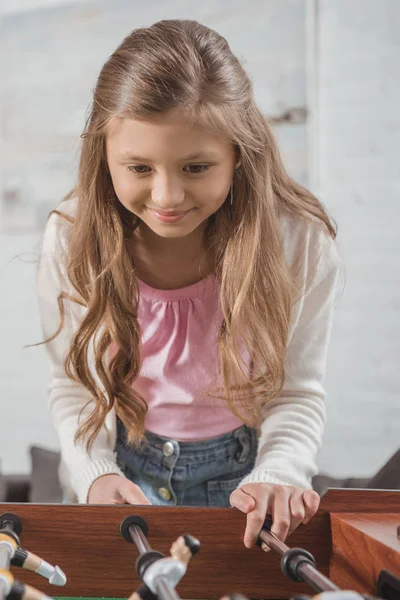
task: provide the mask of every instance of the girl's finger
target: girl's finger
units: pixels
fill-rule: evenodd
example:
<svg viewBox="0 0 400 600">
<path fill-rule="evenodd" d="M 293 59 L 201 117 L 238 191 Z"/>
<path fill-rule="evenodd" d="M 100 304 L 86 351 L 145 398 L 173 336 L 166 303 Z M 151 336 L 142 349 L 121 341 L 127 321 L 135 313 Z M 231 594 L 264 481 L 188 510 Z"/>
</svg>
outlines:
<svg viewBox="0 0 400 600">
<path fill-rule="evenodd" d="M 303 499 L 303 491 L 299 490 L 295 490 L 291 495 L 289 501 L 289 505 L 291 517 L 291 524 L 288 533 L 289 537 L 293 532 L 300 524 L 304 520 L 306 512 Z"/>
<path fill-rule="evenodd" d="M 279 539 L 283 542 L 286 538 L 291 524 L 291 519 L 289 501 L 292 491 L 288 486 L 278 485 L 274 488 L 274 493 L 272 501 L 272 511 L 273 523 L 270 531 Z"/>
<path fill-rule="evenodd" d="M 255 499 L 255 507 L 247 514 L 246 527 L 244 537 L 244 543 L 247 548 L 252 548 L 256 543 L 265 520 L 269 505 L 269 494 L 267 492 Z"/>
<path fill-rule="evenodd" d="M 305 508 L 305 516 L 303 520 L 303 524 L 307 524 L 317 511 L 319 507 L 320 501 L 320 497 L 315 491 L 311 490 L 305 490 L 303 493 L 303 501 Z"/>
<path fill-rule="evenodd" d="M 261 549 L 265 552 L 270 552 L 271 550 L 271 549 L 266 543 L 262 542 L 261 545 Z"/>
<path fill-rule="evenodd" d="M 250 512 L 255 507 L 255 502 L 254 498 L 247 494 L 240 487 L 231 493 L 230 499 L 230 503 L 232 507 L 236 508 L 242 512 L 246 514 Z"/>
<path fill-rule="evenodd" d="M 147 505 L 151 504 L 151 503 L 139 487 L 128 480 L 125 480 L 121 486 L 119 492 L 122 497 L 126 503 L 134 505 Z"/>
</svg>

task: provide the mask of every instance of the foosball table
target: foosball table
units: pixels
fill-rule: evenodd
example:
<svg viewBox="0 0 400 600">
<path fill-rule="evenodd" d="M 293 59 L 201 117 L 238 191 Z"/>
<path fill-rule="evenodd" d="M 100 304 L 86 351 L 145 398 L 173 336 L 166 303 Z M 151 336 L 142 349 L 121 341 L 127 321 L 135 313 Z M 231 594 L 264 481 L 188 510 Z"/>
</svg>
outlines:
<svg viewBox="0 0 400 600">
<path fill-rule="evenodd" d="M 259 547 L 247 550 L 243 543 L 246 516 L 233 508 L 204 508 L 188 507 L 22 504 L 0 504 L 0 600 L 45 600 L 48 596 L 74 600 L 78 598 L 129 598 L 133 600 L 161 600 L 231 598 L 276 599 L 317 597 L 321 600 L 353 600 L 370 597 L 392 600 L 400 599 L 400 492 L 388 491 L 331 489 L 323 496 L 318 513 L 307 525 L 300 526 L 284 544 L 269 531 L 270 523 L 267 518 L 258 540 L 272 550 L 266 553 Z"/>
</svg>

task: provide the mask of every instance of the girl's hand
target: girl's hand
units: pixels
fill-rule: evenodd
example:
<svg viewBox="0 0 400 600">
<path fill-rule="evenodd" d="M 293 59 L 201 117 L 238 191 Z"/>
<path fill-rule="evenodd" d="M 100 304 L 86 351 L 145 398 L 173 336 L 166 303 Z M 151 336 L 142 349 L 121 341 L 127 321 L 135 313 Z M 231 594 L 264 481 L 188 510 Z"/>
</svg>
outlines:
<svg viewBox="0 0 400 600">
<path fill-rule="evenodd" d="M 139 487 L 126 478 L 117 474 L 109 474 L 100 477 L 94 481 L 89 490 L 88 499 L 88 504 L 129 504 L 136 505 L 151 504 Z"/>
<path fill-rule="evenodd" d="M 247 521 L 243 544 L 249 549 L 255 545 L 267 514 L 272 515 L 272 523 L 271 532 L 282 541 L 296 529 L 300 523 L 306 524 L 314 516 L 318 509 L 320 501 L 318 494 L 312 490 L 305 490 L 294 486 L 263 483 L 250 483 L 238 488 L 231 494 L 230 501 L 231 505 L 247 515 Z M 269 548 L 263 543 L 262 548 L 268 552 Z"/>
</svg>

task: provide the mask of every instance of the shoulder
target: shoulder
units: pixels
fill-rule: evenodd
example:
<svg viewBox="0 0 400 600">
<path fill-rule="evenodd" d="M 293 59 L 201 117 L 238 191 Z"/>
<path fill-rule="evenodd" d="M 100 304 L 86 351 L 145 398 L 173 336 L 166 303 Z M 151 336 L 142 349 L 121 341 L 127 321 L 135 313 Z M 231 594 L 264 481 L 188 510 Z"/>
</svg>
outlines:
<svg viewBox="0 0 400 600">
<path fill-rule="evenodd" d="M 66 278 L 67 266 L 68 250 L 76 207 L 76 199 L 63 200 L 50 214 L 44 229 L 40 244 L 39 262 L 37 273 L 37 286 L 47 286 L 51 282 L 60 284 Z"/>
<path fill-rule="evenodd" d="M 301 280 L 304 288 L 314 287 L 329 275 L 335 278 L 340 268 L 340 258 L 336 242 L 328 230 L 325 224 L 319 220 L 289 215 L 284 215 L 280 221 L 281 233 L 285 259 L 294 277 Z"/>
<path fill-rule="evenodd" d="M 61 258 L 60 253 L 64 256 L 68 247 L 75 215 L 77 202 L 76 197 L 63 201 L 50 213 L 43 233 L 41 245 L 41 256 L 46 255 L 56 258 Z"/>
<path fill-rule="evenodd" d="M 77 198 L 70 198 L 72 199 L 63 200 L 49 215 L 44 232 L 44 238 L 47 238 L 53 241 L 65 241 L 70 237 L 77 207 Z"/>
</svg>

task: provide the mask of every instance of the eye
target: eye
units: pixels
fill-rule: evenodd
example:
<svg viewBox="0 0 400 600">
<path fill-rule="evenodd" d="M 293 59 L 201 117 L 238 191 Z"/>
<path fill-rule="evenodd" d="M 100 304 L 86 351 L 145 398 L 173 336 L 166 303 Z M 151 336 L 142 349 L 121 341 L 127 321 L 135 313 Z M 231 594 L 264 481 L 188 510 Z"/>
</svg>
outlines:
<svg viewBox="0 0 400 600">
<path fill-rule="evenodd" d="M 210 165 L 193 164 L 191 165 L 187 165 L 185 166 L 191 170 L 187 171 L 191 174 L 200 174 L 208 170 L 210 166 Z"/>
<path fill-rule="evenodd" d="M 140 175 L 148 173 L 151 169 L 148 166 L 144 165 L 128 165 L 127 168 L 127 170 L 136 174 Z"/>
<path fill-rule="evenodd" d="M 185 170 L 188 169 L 186 172 L 190 174 L 200 174 L 206 171 L 210 168 L 210 165 L 193 164 L 191 165 L 186 165 Z M 134 173 L 138 175 L 144 175 L 150 172 L 151 168 L 145 165 L 128 165 L 127 170 Z"/>
</svg>

